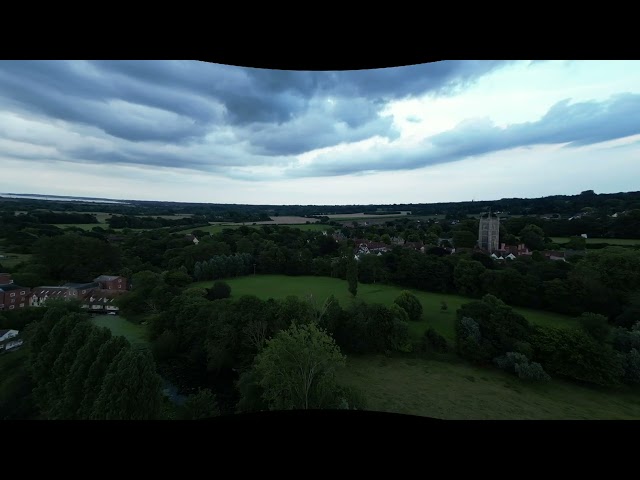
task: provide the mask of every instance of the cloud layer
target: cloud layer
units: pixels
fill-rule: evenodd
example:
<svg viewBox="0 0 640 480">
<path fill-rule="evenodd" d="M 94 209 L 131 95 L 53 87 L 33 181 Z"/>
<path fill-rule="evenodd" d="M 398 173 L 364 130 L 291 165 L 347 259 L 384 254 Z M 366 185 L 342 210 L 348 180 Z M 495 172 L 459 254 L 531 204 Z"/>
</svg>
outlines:
<svg viewBox="0 0 640 480">
<path fill-rule="evenodd" d="M 640 91 L 614 85 L 618 77 L 612 73 L 610 81 L 593 74 L 594 81 L 580 83 L 576 63 L 557 62 L 553 78 L 566 78 L 563 92 L 576 83 L 576 96 L 551 93 L 539 114 L 497 124 L 491 108 L 527 91 L 536 94 L 534 76 L 549 62 L 455 61 L 376 70 L 323 72 L 281 71 L 237 67 L 192 61 L 0 61 L 0 160 L 44 164 L 49 163 L 133 167 L 154 171 L 178 171 L 257 183 L 410 170 L 471 159 L 516 149 L 558 144 L 573 149 L 640 134 Z M 455 123 L 440 117 L 435 105 L 438 99 L 463 98 L 481 82 L 487 92 L 484 111 L 455 112 Z M 411 100 L 418 106 L 401 118 L 389 107 Z M 507 78 L 511 70 L 521 72 L 505 88 L 491 88 L 493 79 Z M 518 81 L 531 85 L 518 91 Z M 596 92 L 590 97 L 584 91 Z"/>
</svg>

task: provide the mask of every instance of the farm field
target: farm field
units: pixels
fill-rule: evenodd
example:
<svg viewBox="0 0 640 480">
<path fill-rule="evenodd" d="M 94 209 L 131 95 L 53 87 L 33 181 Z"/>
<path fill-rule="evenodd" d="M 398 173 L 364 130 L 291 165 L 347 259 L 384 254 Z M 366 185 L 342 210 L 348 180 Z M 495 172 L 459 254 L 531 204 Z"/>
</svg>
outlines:
<svg viewBox="0 0 640 480">
<path fill-rule="evenodd" d="M 272 298 L 283 298 L 289 295 L 302 297 L 312 294 L 319 304 L 333 294 L 344 308 L 353 301 L 347 289 L 347 281 L 328 277 L 271 275 L 255 275 L 224 280 L 232 287 L 232 297 L 253 294 L 263 299 Z M 456 310 L 463 304 L 473 300 L 457 295 L 433 293 L 407 289 L 417 296 L 423 307 L 423 317 L 421 322 L 409 322 L 409 332 L 413 338 L 419 338 L 431 326 L 450 341 L 455 339 L 454 324 Z M 359 284 L 357 299 L 370 303 L 379 303 L 390 305 L 404 288 L 378 284 Z M 549 312 L 519 308 L 513 308 L 534 324 L 570 328 L 577 328 L 577 321 L 569 317 Z M 214 281 L 204 281 L 192 284 L 192 287 L 210 287 Z M 441 301 L 445 301 L 448 306 L 447 311 L 440 311 Z"/>
<path fill-rule="evenodd" d="M 636 245 L 640 245 L 640 239 L 625 239 L 603 238 L 589 238 L 585 240 L 587 244 L 607 243 L 611 245 L 629 246 Z M 553 242 L 561 244 L 569 241 L 569 237 L 550 237 Z"/>
<path fill-rule="evenodd" d="M 200 230 L 212 234 L 219 233 L 226 229 L 233 229 L 238 228 L 244 224 L 226 223 L 216 223 L 206 227 L 194 228 L 190 228 L 177 232 L 187 234 L 193 232 L 191 231 Z M 278 225 L 301 229 L 307 231 L 322 231 L 331 228 L 326 225 L 316 224 L 278 224 Z M 262 225 L 276 225 L 276 223 L 266 223 L 257 223 L 254 225 L 251 223 L 245 223 L 244 226 L 252 228 L 256 228 Z"/>
<path fill-rule="evenodd" d="M 640 419 L 640 392 L 632 390 L 614 391 L 600 390 L 576 385 L 556 379 L 546 384 L 532 384 L 521 381 L 518 377 L 496 369 L 475 367 L 462 362 L 448 362 L 418 358 L 387 357 L 379 355 L 347 357 L 347 367 L 338 373 L 339 382 L 359 389 L 365 396 L 368 410 L 417 415 L 445 419 Z"/>
<path fill-rule="evenodd" d="M 148 348 L 148 341 L 146 335 L 146 330 L 145 326 L 132 323 L 119 315 L 97 315 L 91 318 L 91 321 L 94 325 L 107 328 L 111 331 L 114 336 L 124 336 L 131 344 L 135 348 Z"/>
</svg>

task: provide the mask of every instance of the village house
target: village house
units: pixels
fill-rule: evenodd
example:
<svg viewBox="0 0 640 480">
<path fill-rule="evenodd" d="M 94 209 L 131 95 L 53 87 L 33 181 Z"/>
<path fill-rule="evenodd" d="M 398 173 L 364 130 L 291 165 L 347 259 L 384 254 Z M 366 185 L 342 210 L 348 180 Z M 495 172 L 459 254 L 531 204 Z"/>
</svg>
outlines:
<svg viewBox="0 0 640 480">
<path fill-rule="evenodd" d="M 111 310 L 115 311 L 117 308 L 109 309 L 106 308 L 106 304 L 111 302 L 119 294 L 127 291 L 128 283 L 125 277 L 117 276 L 101 275 L 92 282 L 84 283 L 70 283 L 60 286 L 43 286 L 34 288 L 29 299 L 29 306 L 37 307 L 43 305 L 48 299 L 53 298 L 65 300 L 79 300 L 82 304 L 82 308 L 86 308 L 92 311 Z M 96 298 L 101 299 L 102 303 L 97 303 Z M 103 305 L 99 308 L 97 305 Z M 105 292 L 112 292 L 113 294 Z"/>
<path fill-rule="evenodd" d="M 87 298 L 83 301 L 82 308 L 86 309 L 92 312 L 105 312 L 103 313 L 119 312 L 119 307 L 114 302 L 115 299 L 127 291 L 117 290 L 94 289 Z"/>
<path fill-rule="evenodd" d="M 565 256 L 565 252 L 561 251 L 554 251 L 548 250 L 550 251 L 543 251 L 542 253 L 545 258 L 551 260 L 560 261 L 564 261 L 566 262 Z"/>
<path fill-rule="evenodd" d="M 42 286 L 32 289 L 29 299 L 29 307 L 38 307 L 43 305 L 48 300 L 52 298 L 55 299 L 69 300 L 72 296 L 70 292 L 70 288 L 67 286 Z M 76 296 L 75 299 L 80 300 L 82 299 Z"/>
<path fill-rule="evenodd" d="M 7 281 L 7 283 L 0 283 L 0 311 L 6 311 L 28 307 L 28 298 L 30 290 L 28 287 L 24 287 L 14 284 L 10 274 L 3 274 L 3 281 Z"/>
<path fill-rule="evenodd" d="M 194 243 L 196 246 L 199 242 L 199 241 L 195 235 L 191 234 L 187 234 L 184 238 L 188 241 Z"/>
<path fill-rule="evenodd" d="M 11 274 L 7 273 L 0 273 L 0 285 L 12 284 L 13 282 Z"/>
<path fill-rule="evenodd" d="M 497 251 L 498 254 L 504 256 L 511 254 L 515 256 L 526 255 L 532 255 L 532 253 L 524 244 L 512 245 L 506 245 L 505 243 L 501 243 Z"/>
</svg>

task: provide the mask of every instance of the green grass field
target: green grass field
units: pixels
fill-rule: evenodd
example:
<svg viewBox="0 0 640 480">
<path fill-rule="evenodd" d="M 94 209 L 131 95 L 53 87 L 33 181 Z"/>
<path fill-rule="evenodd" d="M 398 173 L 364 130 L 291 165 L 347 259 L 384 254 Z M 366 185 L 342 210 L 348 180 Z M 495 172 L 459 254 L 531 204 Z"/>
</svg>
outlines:
<svg viewBox="0 0 640 480">
<path fill-rule="evenodd" d="M 264 299 L 271 298 L 285 298 L 288 294 L 303 297 L 311 293 L 319 304 L 333 293 L 343 307 L 347 306 L 352 300 L 345 280 L 325 277 L 302 276 L 298 277 L 279 275 L 255 275 L 226 280 L 232 288 L 232 296 L 237 297 L 243 295 L 252 294 Z M 467 297 L 426 292 L 408 289 L 418 297 L 423 306 L 423 321 L 409 323 L 409 331 L 413 338 L 419 338 L 430 325 L 452 342 L 455 336 L 454 329 L 455 312 L 462 304 L 473 301 Z M 359 284 L 357 298 L 369 303 L 379 303 L 390 305 L 403 289 L 398 287 L 377 284 Z M 559 314 L 530 309 L 514 308 L 531 322 L 540 325 L 555 326 L 571 328 L 578 326 L 576 320 Z M 192 287 L 208 287 L 212 285 L 212 281 L 192 283 Z M 441 300 L 448 304 L 448 310 L 444 312 L 440 310 Z"/>
<path fill-rule="evenodd" d="M 590 244 L 607 243 L 611 245 L 629 246 L 636 245 L 640 245 L 640 239 L 623 239 L 601 238 L 586 238 L 586 243 Z M 569 241 L 569 237 L 551 237 L 552 241 L 559 244 L 565 243 Z"/>
<path fill-rule="evenodd" d="M 367 410 L 408 414 L 447 419 L 640 419 L 640 394 L 637 390 L 613 391 L 598 390 L 576 385 L 555 379 L 546 384 L 532 384 L 521 381 L 517 376 L 489 368 L 478 368 L 462 363 L 453 363 L 416 358 L 387 358 L 383 356 L 355 356 L 347 358 L 347 367 L 339 372 L 340 383 L 358 388 L 367 397 Z"/>
<path fill-rule="evenodd" d="M 128 321 L 124 318 L 118 315 L 99 315 L 92 317 L 91 321 L 94 325 L 109 328 L 114 336 L 124 336 L 131 344 L 135 348 L 148 348 L 148 340 L 146 334 L 146 330 L 145 326 L 132 323 Z"/>
</svg>

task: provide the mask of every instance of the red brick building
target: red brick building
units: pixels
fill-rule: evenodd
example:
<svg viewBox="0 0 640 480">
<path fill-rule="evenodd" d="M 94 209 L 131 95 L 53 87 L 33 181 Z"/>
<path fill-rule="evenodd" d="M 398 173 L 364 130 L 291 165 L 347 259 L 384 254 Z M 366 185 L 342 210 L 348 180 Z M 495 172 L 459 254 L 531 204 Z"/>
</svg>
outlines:
<svg viewBox="0 0 640 480">
<path fill-rule="evenodd" d="M 12 284 L 13 282 L 11 274 L 7 273 L 0 273 L 0 285 Z"/>
<path fill-rule="evenodd" d="M 9 284 L 0 284 L 0 311 L 8 311 L 16 309 L 24 308 L 29 306 L 29 296 L 30 290 L 28 287 L 24 287 L 11 283 Z"/>
<path fill-rule="evenodd" d="M 127 280 L 125 277 L 117 276 L 102 275 L 93 280 L 98 283 L 101 289 L 108 290 L 121 290 L 125 291 L 128 289 Z"/>
</svg>

